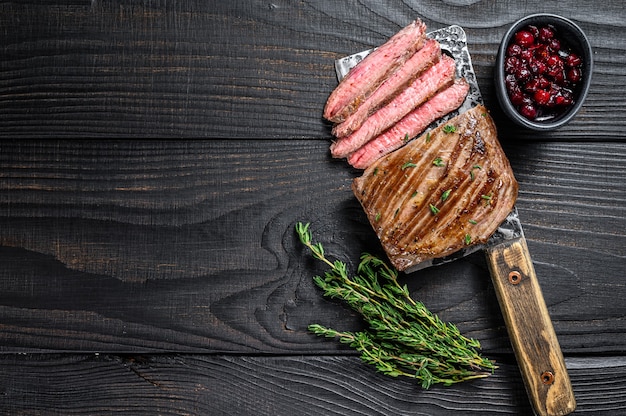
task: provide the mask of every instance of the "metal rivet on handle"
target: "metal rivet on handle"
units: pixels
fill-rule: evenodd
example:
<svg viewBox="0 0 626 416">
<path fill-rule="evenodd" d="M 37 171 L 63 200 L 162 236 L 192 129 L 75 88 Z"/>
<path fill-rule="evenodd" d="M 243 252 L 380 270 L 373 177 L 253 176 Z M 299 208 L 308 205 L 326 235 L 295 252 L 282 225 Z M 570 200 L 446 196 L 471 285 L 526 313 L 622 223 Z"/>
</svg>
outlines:
<svg viewBox="0 0 626 416">
<path fill-rule="evenodd" d="M 520 272 L 518 271 L 511 271 L 508 276 L 509 283 L 515 285 L 519 284 L 522 280 L 522 276 Z"/>
<path fill-rule="evenodd" d="M 542 372 L 541 379 L 544 385 L 550 385 L 554 383 L 554 375 L 553 373 L 549 371 Z"/>
</svg>

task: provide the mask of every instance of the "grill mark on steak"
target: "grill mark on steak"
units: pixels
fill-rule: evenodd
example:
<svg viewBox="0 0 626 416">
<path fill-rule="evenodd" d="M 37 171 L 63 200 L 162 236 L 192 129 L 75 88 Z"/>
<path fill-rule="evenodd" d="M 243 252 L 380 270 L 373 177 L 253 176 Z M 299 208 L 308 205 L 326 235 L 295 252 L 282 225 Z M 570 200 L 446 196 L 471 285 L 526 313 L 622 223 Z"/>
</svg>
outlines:
<svg viewBox="0 0 626 416">
<path fill-rule="evenodd" d="M 333 122 L 341 122 L 358 108 L 360 104 L 376 90 L 380 84 L 399 68 L 418 50 L 424 45 L 426 37 L 426 25 L 418 18 L 394 35 L 390 39 L 367 56 L 346 75 L 328 98 L 323 113 L 324 118 Z"/>
<path fill-rule="evenodd" d="M 473 212 L 476 217 L 480 218 L 488 206 L 482 199 L 480 195 L 487 195 L 492 187 L 490 178 L 484 181 L 476 177 L 460 193 L 458 185 L 455 190 L 451 182 L 455 182 L 459 185 L 466 179 L 464 173 L 481 160 L 472 157 L 471 144 L 463 140 L 461 136 L 454 149 L 450 154 L 446 169 L 431 192 L 430 196 L 420 208 L 425 211 L 430 209 L 431 204 L 441 211 L 436 215 L 411 216 L 411 221 L 405 223 L 404 228 L 393 230 L 397 237 L 397 245 L 407 245 L 411 243 L 406 237 L 412 233 L 416 233 L 419 240 L 432 242 L 428 246 L 431 253 L 434 248 L 437 240 L 445 238 L 446 231 L 451 233 L 451 226 L 459 221 L 462 213 L 457 204 L 461 203 L 468 212 Z M 453 189 L 446 201 L 442 202 L 440 196 L 448 189 Z M 448 248 L 449 252 L 455 251 L 454 246 Z M 434 235 L 428 240 L 429 233 Z M 459 242 L 463 237 L 459 236 Z"/>
<path fill-rule="evenodd" d="M 465 79 L 457 79 L 453 85 L 438 93 L 379 136 L 373 139 L 357 150 L 348 157 L 348 161 L 354 168 L 365 169 L 377 159 L 399 148 L 407 142 L 406 138 L 413 138 L 422 132 L 434 121 L 460 107 L 469 91 L 469 85 Z"/>
<path fill-rule="evenodd" d="M 354 113 L 350 115 L 341 123 L 336 125 L 333 129 L 333 135 L 339 138 L 347 136 L 358 129 L 365 121 L 369 116 L 389 102 L 426 70 L 438 62 L 441 56 L 441 48 L 439 42 L 432 39 L 428 39 L 422 48 L 419 50 L 409 59 L 394 73 L 377 88 L 358 108 Z"/>
<path fill-rule="evenodd" d="M 452 149 L 446 149 L 442 150 L 440 146 L 433 146 L 431 142 L 447 136 L 439 136 L 442 127 L 432 131 L 427 141 L 425 137 L 423 146 L 407 146 L 407 151 L 403 154 L 400 169 L 407 163 L 415 163 L 417 166 L 405 169 L 404 175 L 390 175 L 386 181 L 380 181 L 379 187 L 374 189 L 375 193 L 371 201 L 372 205 L 384 204 L 385 201 L 391 205 L 398 202 L 388 194 L 385 194 L 384 189 L 390 189 L 399 190 L 394 194 L 397 198 L 405 199 L 405 186 L 410 185 L 420 192 L 416 197 L 431 194 L 432 187 L 424 189 L 425 185 L 433 184 L 432 186 L 443 177 L 447 176 L 450 168 L 451 162 L 458 160 L 458 155 L 454 156 L 455 152 L 458 152 L 460 148 L 458 144 Z M 446 161 L 446 166 L 434 170 L 431 166 L 438 157 Z M 397 167 L 387 160 L 381 164 L 385 167 L 383 172 L 388 172 Z M 420 203 L 418 208 L 422 206 L 423 198 L 419 198 Z M 453 125 L 449 123 L 446 125 Z"/>
<path fill-rule="evenodd" d="M 476 177 L 466 185 L 464 189 L 459 189 L 466 178 L 464 174 L 475 164 L 480 162 L 478 158 L 473 158 L 471 152 L 467 148 L 468 143 L 459 140 L 454 150 L 450 155 L 447 171 L 442 176 L 433 190 L 430 198 L 424 203 L 429 205 L 423 208 L 430 210 L 430 203 L 440 210 L 438 215 L 422 216 L 413 216 L 411 221 L 407 222 L 404 230 L 395 230 L 399 235 L 398 244 L 411 244 L 401 237 L 408 235 L 413 229 L 417 233 L 418 239 L 423 240 L 431 230 L 437 230 L 436 236 L 444 239 L 446 230 L 450 231 L 452 225 L 459 221 L 464 209 L 468 212 L 473 212 L 479 219 L 488 205 L 482 200 L 481 195 L 487 195 L 492 186 L 490 177 L 484 181 Z M 446 201 L 441 201 L 441 195 L 448 189 L 453 190 Z M 459 205 L 466 207 L 459 210 Z"/>
<path fill-rule="evenodd" d="M 407 270 L 426 260 L 446 256 L 466 246 L 465 236 L 470 235 L 472 245 L 486 242 L 512 209 L 517 195 L 517 184 L 508 161 L 499 144 L 494 123 L 483 106 L 477 106 L 431 131 L 430 141 L 423 140 L 425 135 L 380 159 L 365 170 L 362 176 L 354 180 L 352 186 L 355 195 L 362 205 L 392 264 L 399 270 Z M 435 166 L 432 161 L 439 156 L 446 166 Z M 455 126 L 456 132 L 446 133 L 443 129 L 448 125 Z M 441 197 L 450 189 L 445 202 Z M 435 213 L 431 211 L 431 205 L 437 209 Z"/>
<path fill-rule="evenodd" d="M 331 152 L 333 157 L 338 158 L 346 157 L 393 125 L 414 109 L 426 101 L 440 90 L 447 87 L 453 83 L 456 69 L 454 60 L 446 55 L 443 55 L 438 63 L 427 70 L 389 103 L 374 113 L 362 124 L 360 128 L 350 135 L 339 139 L 331 145 Z"/>
</svg>

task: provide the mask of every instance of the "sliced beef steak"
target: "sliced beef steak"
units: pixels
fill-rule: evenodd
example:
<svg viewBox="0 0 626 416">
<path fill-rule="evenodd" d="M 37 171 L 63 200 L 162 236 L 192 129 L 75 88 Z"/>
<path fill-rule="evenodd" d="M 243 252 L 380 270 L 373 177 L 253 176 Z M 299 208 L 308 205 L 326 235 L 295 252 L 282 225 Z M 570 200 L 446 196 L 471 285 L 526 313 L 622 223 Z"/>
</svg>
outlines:
<svg viewBox="0 0 626 416">
<path fill-rule="evenodd" d="M 406 116 L 396 124 L 374 139 L 370 141 L 349 156 L 348 161 L 354 168 L 365 169 L 377 159 L 397 149 L 422 132 L 433 122 L 461 106 L 469 90 L 469 85 L 465 79 L 457 79 L 453 85 L 438 93 Z"/>
<path fill-rule="evenodd" d="M 362 103 L 354 113 L 347 117 L 345 121 L 336 125 L 333 129 L 333 134 L 337 137 L 343 137 L 350 134 L 359 128 L 368 117 L 395 97 L 413 81 L 427 69 L 439 61 L 441 54 L 440 44 L 436 41 L 432 39 L 428 39 L 423 47 L 418 51 L 409 59 L 393 74 L 374 91 L 369 98 Z"/>
<path fill-rule="evenodd" d="M 331 153 L 333 157 L 338 158 L 346 157 L 393 125 L 414 109 L 426 101 L 440 90 L 452 84 L 454 80 L 456 67 L 454 60 L 446 55 L 443 55 L 439 62 L 428 69 L 390 102 L 370 116 L 361 126 L 358 130 L 348 136 L 339 139 L 331 145 Z"/>
<path fill-rule="evenodd" d="M 352 187 L 355 195 L 362 205 L 391 262 L 399 270 L 411 269 L 425 260 L 447 256 L 466 246 L 486 242 L 513 208 L 517 195 L 518 186 L 508 161 L 499 144 L 495 126 L 484 106 L 478 106 L 454 118 L 377 161 L 364 171 L 362 176 L 354 180 Z"/>
<path fill-rule="evenodd" d="M 385 43 L 376 49 L 365 58 L 346 75 L 329 97 L 325 106 L 323 117 L 333 122 L 342 122 L 350 114 L 354 112 L 363 101 L 377 89 L 379 85 L 401 66 L 418 50 L 423 47 L 426 37 L 426 25 L 418 19 L 407 26 L 394 35 Z"/>
</svg>

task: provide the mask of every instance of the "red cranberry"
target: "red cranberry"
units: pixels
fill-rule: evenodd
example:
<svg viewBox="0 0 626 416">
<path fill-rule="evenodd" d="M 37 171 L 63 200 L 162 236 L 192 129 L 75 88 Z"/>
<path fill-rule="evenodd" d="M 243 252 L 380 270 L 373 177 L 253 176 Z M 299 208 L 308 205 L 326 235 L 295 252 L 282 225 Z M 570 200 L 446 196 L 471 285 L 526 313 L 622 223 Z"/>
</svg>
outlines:
<svg viewBox="0 0 626 416">
<path fill-rule="evenodd" d="M 533 95 L 534 100 L 538 105 L 543 106 L 547 105 L 550 100 L 551 97 L 549 92 L 545 90 L 539 89 L 535 91 L 534 96 Z"/>
<path fill-rule="evenodd" d="M 506 58 L 505 63 L 505 73 L 509 74 L 513 74 L 514 73 L 520 68 L 521 62 L 518 58 L 513 56 L 514 57 L 510 57 Z"/>
<path fill-rule="evenodd" d="M 560 106 L 568 106 L 572 104 L 573 102 L 572 96 L 566 93 L 563 92 L 556 96 L 555 101 L 555 105 Z"/>
<path fill-rule="evenodd" d="M 566 77 L 568 81 L 574 84 L 579 82 L 581 80 L 582 76 L 580 69 L 576 68 L 570 68 L 567 72 Z"/>
<path fill-rule="evenodd" d="M 565 80 L 565 73 L 564 68 L 560 65 L 556 65 L 548 68 L 547 74 L 556 84 L 561 85 L 562 85 Z"/>
<path fill-rule="evenodd" d="M 547 44 L 550 49 L 554 52 L 557 52 L 561 50 L 561 44 L 559 40 L 555 38 L 551 39 L 550 39 Z"/>
<path fill-rule="evenodd" d="M 533 45 L 535 40 L 534 36 L 533 35 L 530 31 L 526 30 L 523 30 L 516 33 L 514 39 L 515 39 L 515 43 L 521 46 L 522 47 L 528 47 Z"/>
<path fill-rule="evenodd" d="M 511 90 L 513 86 L 517 86 L 517 81 L 514 75 L 512 74 L 507 74 L 505 78 L 505 85 L 508 91 L 509 90 L 510 91 Z"/>
<path fill-rule="evenodd" d="M 520 67 L 515 71 L 515 75 L 519 82 L 524 82 L 530 78 L 532 74 L 531 74 L 530 70 L 526 67 Z"/>
<path fill-rule="evenodd" d="M 539 45 L 535 50 L 534 56 L 539 60 L 543 62 L 545 62 L 550 55 L 550 51 L 546 45 Z"/>
<path fill-rule="evenodd" d="M 539 80 L 536 78 L 532 78 L 524 85 L 524 89 L 526 92 L 533 93 L 539 89 Z"/>
<path fill-rule="evenodd" d="M 577 67 L 581 65 L 582 63 L 582 59 L 577 55 L 573 53 L 572 53 L 567 56 L 567 57 L 565 61 L 566 65 L 572 67 Z"/>
<path fill-rule="evenodd" d="M 511 89 L 509 91 L 509 96 L 511 101 L 514 106 L 519 106 L 523 104 L 526 100 L 527 97 L 524 95 L 520 88 L 516 85 Z"/>
<path fill-rule="evenodd" d="M 522 51 L 522 47 L 519 45 L 515 44 L 511 44 L 507 49 L 506 55 L 509 56 L 519 56 Z"/>
<path fill-rule="evenodd" d="M 558 55 L 550 55 L 547 60 L 546 63 L 548 66 L 549 67 L 554 67 L 561 66 L 563 65 L 563 61 L 561 59 Z"/>
<path fill-rule="evenodd" d="M 522 61 L 527 62 L 528 62 L 533 59 L 534 55 L 532 50 L 526 49 L 524 51 L 523 49 L 519 56 Z"/>
<path fill-rule="evenodd" d="M 554 30 L 551 29 L 553 28 L 547 27 L 543 27 L 539 29 L 538 37 L 540 42 L 545 43 L 550 39 L 554 38 Z"/>
<path fill-rule="evenodd" d="M 550 85 L 550 81 L 545 77 L 542 76 L 542 77 L 537 78 L 539 84 L 539 88 L 543 89 L 547 89 Z"/>
<path fill-rule="evenodd" d="M 560 95 L 560 87 L 554 84 L 552 84 L 547 90 L 549 98 L 548 102 L 544 106 L 550 108 L 555 106 L 555 103 L 556 97 Z"/>
<path fill-rule="evenodd" d="M 569 105 L 573 104 L 574 98 L 573 92 L 570 90 L 565 88 L 561 90 L 561 93 L 565 100 L 564 103 L 564 105 Z"/>
<path fill-rule="evenodd" d="M 559 85 L 563 85 L 565 80 L 565 73 L 563 69 L 557 69 L 551 74 L 553 77 L 555 82 Z"/>
<path fill-rule="evenodd" d="M 538 37 L 540 33 L 538 28 L 534 25 L 528 25 L 527 28 L 528 31 L 532 34 L 534 38 L 536 38 Z"/>
<path fill-rule="evenodd" d="M 534 120 L 537 116 L 537 109 L 531 104 L 524 104 L 520 109 L 520 114 L 526 118 L 532 120 Z"/>
<path fill-rule="evenodd" d="M 541 74 L 545 73 L 547 69 L 547 65 L 543 62 L 538 59 L 534 58 L 536 59 L 532 59 L 529 63 L 529 67 L 532 73 L 535 74 Z"/>
</svg>

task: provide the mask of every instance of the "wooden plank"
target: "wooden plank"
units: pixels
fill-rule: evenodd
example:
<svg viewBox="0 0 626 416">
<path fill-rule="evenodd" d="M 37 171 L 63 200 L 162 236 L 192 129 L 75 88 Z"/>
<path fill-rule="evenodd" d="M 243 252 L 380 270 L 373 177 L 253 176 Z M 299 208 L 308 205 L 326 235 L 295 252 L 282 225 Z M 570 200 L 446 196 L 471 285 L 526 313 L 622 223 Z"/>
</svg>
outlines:
<svg viewBox="0 0 626 416">
<path fill-rule="evenodd" d="M 531 412 L 517 368 L 505 361 L 490 378 L 448 387 L 435 387 L 426 391 L 410 380 L 389 378 L 376 373 L 354 357 L 331 356 L 323 357 L 273 357 L 178 355 L 151 356 L 66 355 L 36 355 L 0 356 L 0 389 L 3 399 L 0 403 L 0 414 L 73 414 L 92 415 L 120 414 L 149 415 L 159 414 L 236 415 L 249 414 L 274 416 L 287 415 L 416 415 L 489 415 L 494 414 L 527 415 Z M 617 414 L 625 406 L 626 382 L 626 362 L 623 358 L 571 358 L 567 361 L 578 403 L 577 413 L 594 415 Z"/>
<path fill-rule="evenodd" d="M 595 51 L 596 65 L 591 92 L 582 112 L 570 125 L 554 133 L 538 135 L 515 128 L 503 119 L 493 94 L 492 73 L 499 41 L 510 24 L 528 11 L 545 11 L 546 3 L 539 0 L 528 2 L 501 1 L 486 7 L 478 2 L 462 6 L 441 1 L 425 2 L 386 1 L 383 8 L 377 0 L 348 3 L 329 0 L 311 4 L 304 2 L 223 1 L 134 4 L 118 1 L 12 2 L 0 2 L 0 52 L 0 137 L 106 138 L 223 138 L 330 137 L 330 126 L 321 119 L 323 104 L 336 83 L 332 64 L 336 58 L 378 45 L 414 18 L 422 17 L 432 30 L 458 23 L 466 28 L 478 80 L 486 102 L 509 137 L 592 140 L 607 139 L 623 141 L 626 122 L 624 93 L 617 85 L 626 85 L 626 32 L 621 3 L 608 2 L 597 8 L 584 1 L 553 4 L 547 11 L 571 17 L 587 31 Z"/>
<path fill-rule="evenodd" d="M 334 343 L 317 339 L 305 330 L 312 320 L 342 329 L 360 327 L 359 319 L 340 305 L 324 300 L 310 279 L 325 269 L 299 245 L 292 229 L 297 221 L 311 222 L 312 231 L 332 255 L 354 267 L 361 251 L 381 252 L 378 243 L 349 187 L 356 174 L 342 161 L 329 160 L 326 142 L 294 139 L 272 141 L 244 140 L 178 141 L 0 141 L 0 344 L 5 352 L 44 350 L 157 352 L 162 351 L 262 353 L 331 353 L 342 349 Z M 559 339 L 566 353 L 612 353 L 624 351 L 626 328 L 622 274 L 626 267 L 626 169 L 626 146 L 615 143 L 539 143 L 506 145 L 521 188 L 518 205 L 535 265 Z M 488 353 L 511 351 L 482 254 L 477 253 L 458 262 L 418 272 L 406 279 L 413 296 L 481 342 Z"/>
</svg>

